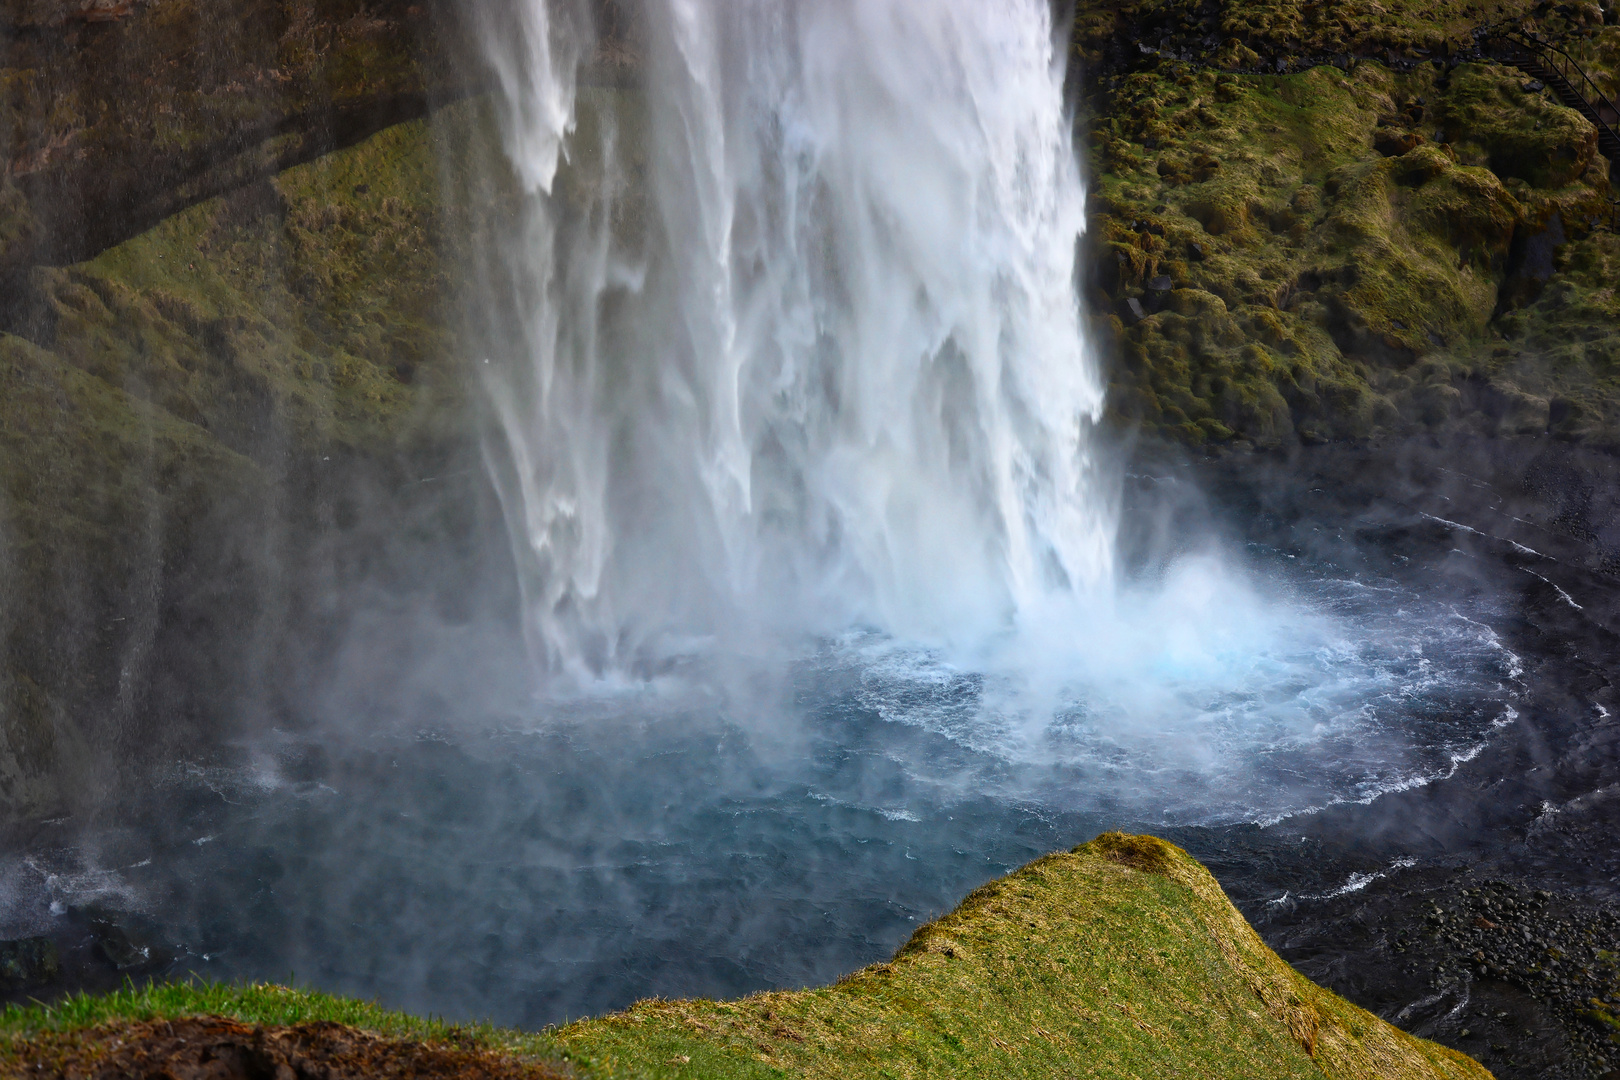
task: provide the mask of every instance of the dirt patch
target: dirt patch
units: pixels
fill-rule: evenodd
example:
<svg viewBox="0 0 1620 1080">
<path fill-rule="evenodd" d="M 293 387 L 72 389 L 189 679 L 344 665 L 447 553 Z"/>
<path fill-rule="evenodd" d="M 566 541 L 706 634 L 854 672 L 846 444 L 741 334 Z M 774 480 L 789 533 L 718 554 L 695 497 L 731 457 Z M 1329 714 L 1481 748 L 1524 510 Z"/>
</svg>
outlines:
<svg viewBox="0 0 1620 1080">
<path fill-rule="evenodd" d="M 564 1064 L 525 1061 L 475 1045 L 470 1039 L 463 1045 L 387 1039 L 336 1023 L 320 1022 L 287 1027 L 255 1026 L 217 1016 L 108 1026 L 71 1034 L 49 1034 L 13 1045 L 0 1060 L 0 1077 L 51 1077 L 63 1080 L 358 1080 L 571 1080 L 577 1075 Z"/>
</svg>

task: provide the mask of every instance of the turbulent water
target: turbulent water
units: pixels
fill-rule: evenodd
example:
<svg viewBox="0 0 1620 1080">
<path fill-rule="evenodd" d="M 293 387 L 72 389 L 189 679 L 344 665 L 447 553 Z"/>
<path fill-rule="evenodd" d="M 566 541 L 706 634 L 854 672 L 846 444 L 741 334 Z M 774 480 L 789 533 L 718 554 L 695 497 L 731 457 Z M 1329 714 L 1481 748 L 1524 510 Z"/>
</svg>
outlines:
<svg viewBox="0 0 1620 1080">
<path fill-rule="evenodd" d="M 769 659 L 572 699 L 538 701 L 478 724 L 398 725 L 362 736 L 275 735 L 246 746 L 238 762 L 176 767 L 150 809 L 88 836 L 64 823 L 61 841 L 0 862 L 1 932 L 66 934 L 110 912 L 161 969 L 225 978 L 289 978 L 449 1016 L 536 1025 L 625 1005 L 646 994 L 717 996 L 828 981 L 891 953 L 917 926 L 987 879 L 1106 828 L 1236 824 L 1357 800 L 1449 774 L 1512 716 L 1518 664 L 1487 625 L 1499 616 L 1488 590 L 1460 598 L 1447 547 L 1425 542 L 1351 566 L 1300 566 L 1287 553 L 1259 547 L 1231 556 L 1244 570 L 1183 567 L 1095 667 L 1076 671 L 1056 718 L 1030 723 L 1030 691 L 883 634 L 857 631 L 827 639 L 786 668 Z M 1287 594 L 1292 615 L 1258 631 L 1248 627 L 1261 595 Z M 1335 883 L 1298 880 L 1294 891 L 1322 892 Z"/>
</svg>

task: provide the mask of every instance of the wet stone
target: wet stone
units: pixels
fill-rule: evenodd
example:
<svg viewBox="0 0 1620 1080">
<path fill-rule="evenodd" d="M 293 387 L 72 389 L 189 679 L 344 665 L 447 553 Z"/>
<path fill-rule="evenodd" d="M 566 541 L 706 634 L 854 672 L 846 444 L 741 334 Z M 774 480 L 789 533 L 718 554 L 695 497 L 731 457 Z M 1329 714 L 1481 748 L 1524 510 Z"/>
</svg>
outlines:
<svg viewBox="0 0 1620 1080">
<path fill-rule="evenodd" d="M 94 909 L 88 913 L 95 954 L 121 972 L 153 972 L 175 960 L 175 951 L 164 943 L 162 931 L 150 920 L 133 913 L 103 909 Z"/>
<path fill-rule="evenodd" d="M 55 944 L 47 938 L 33 937 L 21 939 L 0 941 L 0 983 L 10 988 L 22 988 L 48 982 L 57 976 L 60 970 L 60 962 Z"/>
</svg>

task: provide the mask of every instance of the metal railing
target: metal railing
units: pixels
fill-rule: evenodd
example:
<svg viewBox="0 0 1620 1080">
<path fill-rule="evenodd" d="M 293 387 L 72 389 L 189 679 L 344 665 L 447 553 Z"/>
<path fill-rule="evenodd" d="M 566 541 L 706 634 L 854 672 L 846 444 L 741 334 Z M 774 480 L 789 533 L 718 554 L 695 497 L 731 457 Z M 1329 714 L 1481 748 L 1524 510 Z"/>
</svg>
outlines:
<svg viewBox="0 0 1620 1080">
<path fill-rule="evenodd" d="M 1523 29 L 1515 27 L 1494 29 L 1485 35 L 1485 43 L 1501 43 L 1507 55 L 1500 57 L 1510 62 L 1526 59 L 1539 66 L 1542 74 L 1553 76 L 1565 85 L 1553 88 L 1561 92 L 1561 96 L 1575 99 L 1570 103 L 1598 128 L 1600 141 L 1609 143 L 1609 155 L 1620 150 L 1620 134 L 1616 133 L 1612 125 L 1620 122 L 1620 110 L 1568 52 L 1557 45 Z M 1487 47 L 1485 51 L 1489 54 L 1496 51 Z"/>
<path fill-rule="evenodd" d="M 1498 26 L 1480 34 L 1481 53 L 1506 62 L 1546 81 L 1566 105 L 1581 113 L 1597 130 L 1599 151 L 1610 160 L 1611 167 L 1620 166 L 1620 137 L 1612 125 L 1620 122 L 1620 110 L 1568 52 L 1557 45 L 1518 26 Z M 1620 199 L 1610 199 L 1608 228 L 1620 233 Z"/>
</svg>

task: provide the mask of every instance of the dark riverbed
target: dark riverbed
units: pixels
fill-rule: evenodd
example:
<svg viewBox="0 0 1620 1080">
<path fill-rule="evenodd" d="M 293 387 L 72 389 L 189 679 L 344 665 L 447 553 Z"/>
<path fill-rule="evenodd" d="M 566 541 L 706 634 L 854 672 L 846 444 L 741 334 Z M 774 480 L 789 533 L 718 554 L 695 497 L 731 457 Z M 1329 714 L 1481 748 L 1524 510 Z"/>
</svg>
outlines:
<svg viewBox="0 0 1620 1080">
<path fill-rule="evenodd" d="M 1308 974 L 1403 1027 L 1469 1051 L 1502 1076 L 1602 1076 L 1612 1065 L 1603 1004 L 1613 1003 L 1620 726 L 1608 676 L 1620 606 L 1610 550 L 1607 461 L 1546 443 L 1491 448 L 1315 449 L 1286 460 L 1256 455 L 1132 467 L 1126 545 L 1145 580 L 1189 538 L 1223 534 L 1220 550 L 1306 618 L 1254 608 L 1273 636 L 1246 642 L 1236 674 L 1156 661 L 1149 674 L 1183 691 L 1175 731 L 1140 731 L 1130 710 L 1166 708 L 1105 686 L 1030 735 L 995 677 L 868 634 L 821 642 L 790 665 L 737 661 L 724 678 L 539 705 L 517 702 L 476 724 L 397 722 L 344 731 L 289 728 L 178 764 L 97 822 L 46 822 L 14 847 L 1 878 L 8 936 L 47 935 L 63 955 L 63 974 L 12 996 L 39 996 L 154 974 L 291 979 L 405 1008 L 533 1026 L 622 1006 L 644 995 L 726 995 L 830 980 L 891 953 L 915 928 L 985 879 L 1114 826 L 1159 832 L 1203 858 L 1271 944 Z M 1202 577 L 1178 582 L 1233 600 Z M 1164 618 L 1204 618 L 1182 604 Z"/>
</svg>

